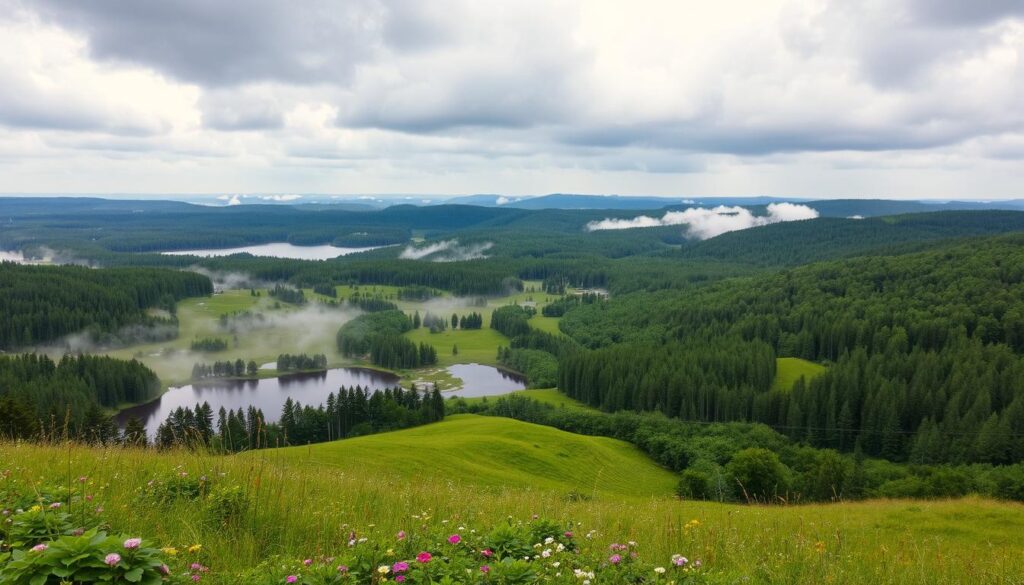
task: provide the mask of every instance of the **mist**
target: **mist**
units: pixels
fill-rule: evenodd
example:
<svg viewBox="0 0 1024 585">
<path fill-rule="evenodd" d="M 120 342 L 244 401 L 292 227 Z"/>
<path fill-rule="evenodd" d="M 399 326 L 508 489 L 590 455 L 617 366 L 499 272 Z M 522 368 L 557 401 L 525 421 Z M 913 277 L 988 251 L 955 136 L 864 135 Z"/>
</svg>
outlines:
<svg viewBox="0 0 1024 585">
<path fill-rule="evenodd" d="M 685 234 L 688 238 L 703 240 L 728 232 L 782 222 L 812 219 L 819 217 L 819 213 L 814 209 L 805 205 L 786 203 L 772 203 L 767 206 L 767 215 L 757 217 L 748 209 L 738 206 L 719 206 L 711 209 L 703 208 L 689 208 L 683 211 L 668 211 L 660 218 L 641 216 L 629 219 L 615 219 L 609 218 L 588 223 L 586 227 L 587 231 L 613 230 L 683 225 L 687 226 Z"/>
<path fill-rule="evenodd" d="M 486 258 L 486 252 L 494 246 L 493 242 L 487 242 L 472 244 L 460 245 L 457 239 L 453 239 L 433 243 L 420 247 L 408 246 L 400 253 L 399 258 L 417 260 L 426 259 L 432 262 L 452 262 Z"/>
</svg>

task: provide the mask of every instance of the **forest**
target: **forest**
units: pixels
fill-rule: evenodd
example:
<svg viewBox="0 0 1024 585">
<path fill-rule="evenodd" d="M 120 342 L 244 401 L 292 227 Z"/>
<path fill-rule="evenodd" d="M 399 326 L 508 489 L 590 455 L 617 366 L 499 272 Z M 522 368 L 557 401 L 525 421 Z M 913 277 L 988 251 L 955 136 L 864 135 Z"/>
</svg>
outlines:
<svg viewBox="0 0 1024 585">
<path fill-rule="evenodd" d="M 176 336 L 176 325 L 173 319 L 176 301 L 184 298 L 212 294 L 213 288 L 209 278 L 192 272 L 139 268 L 124 268 L 97 270 L 76 266 L 29 266 L 5 262 L 0 264 L 0 349 L 9 349 L 56 341 L 65 335 L 84 332 L 90 333 L 100 341 L 119 333 L 130 338 L 132 333 L 122 331 L 131 326 L 158 328 L 170 327 Z M 146 309 L 163 309 L 170 316 L 163 318 L 146 315 Z"/>
</svg>

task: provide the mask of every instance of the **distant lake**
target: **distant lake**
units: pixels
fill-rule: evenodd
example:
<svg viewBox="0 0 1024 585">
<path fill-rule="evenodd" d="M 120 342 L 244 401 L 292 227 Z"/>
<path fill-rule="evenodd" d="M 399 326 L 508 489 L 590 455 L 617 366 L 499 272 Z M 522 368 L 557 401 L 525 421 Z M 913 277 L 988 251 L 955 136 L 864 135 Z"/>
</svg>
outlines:
<svg viewBox="0 0 1024 585">
<path fill-rule="evenodd" d="M 325 404 L 329 394 L 338 392 L 341 387 L 353 387 L 358 385 L 371 390 L 388 388 L 398 385 L 399 377 L 388 373 L 364 368 L 337 368 L 314 374 L 297 374 L 254 380 L 210 380 L 195 384 L 170 389 L 156 400 L 121 411 L 116 417 L 118 425 L 123 427 L 131 415 L 140 418 L 149 434 L 154 434 L 157 427 L 178 407 L 193 407 L 204 402 L 209 402 L 215 416 L 221 407 L 230 410 L 247 409 L 250 405 L 262 410 L 268 422 L 278 422 L 284 402 L 289 398 L 305 405 L 315 406 Z"/>
<path fill-rule="evenodd" d="M 520 375 L 493 367 L 473 363 L 452 365 L 447 368 L 448 373 L 464 381 L 461 389 L 444 392 L 445 397 L 451 396 L 470 397 L 495 396 L 505 394 L 526 388 L 526 380 Z"/>
<path fill-rule="evenodd" d="M 379 247 L 346 248 L 329 245 L 299 246 L 288 243 L 270 243 L 266 244 L 230 248 L 185 250 L 160 252 L 165 255 L 191 255 L 203 257 L 215 257 L 243 253 L 247 253 L 255 256 L 285 258 L 305 260 L 324 260 L 355 253 L 375 249 Z"/>
</svg>

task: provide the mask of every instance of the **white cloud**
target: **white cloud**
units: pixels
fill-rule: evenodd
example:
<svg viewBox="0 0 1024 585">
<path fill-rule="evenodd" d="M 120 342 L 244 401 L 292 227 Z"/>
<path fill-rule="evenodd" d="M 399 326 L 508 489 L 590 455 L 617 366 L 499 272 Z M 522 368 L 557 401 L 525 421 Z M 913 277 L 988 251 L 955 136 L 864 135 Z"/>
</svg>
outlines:
<svg viewBox="0 0 1024 585">
<path fill-rule="evenodd" d="M 508 195 L 577 192 L 718 195 L 769 193 L 799 197 L 871 196 L 983 198 L 1021 196 L 1024 152 L 1024 22 L 1019 3 L 906 0 L 729 0 L 700 4 L 645 0 L 628 5 L 612 0 L 528 0 L 487 5 L 464 0 L 423 3 L 393 0 L 354 0 L 343 7 L 317 1 L 301 12 L 280 0 L 256 0 L 245 7 L 192 0 L 160 4 L 143 3 L 0 0 L 0 189 L 24 192 L 205 192 L 504 193 Z"/>
<path fill-rule="evenodd" d="M 500 196 L 496 199 L 495 204 L 499 206 L 505 205 L 511 202 L 512 200 L 507 197 L 503 196 Z"/>
<path fill-rule="evenodd" d="M 808 206 L 788 203 L 772 203 L 767 206 L 767 215 L 757 216 L 747 209 L 739 206 L 718 206 L 712 209 L 702 208 L 689 208 L 681 212 L 669 211 L 660 218 L 641 216 L 630 219 L 608 219 L 587 223 L 587 231 L 612 230 L 682 225 L 687 225 L 686 235 L 691 238 L 703 240 L 717 236 L 723 233 L 781 222 L 811 219 L 819 216 L 817 211 Z"/>
</svg>

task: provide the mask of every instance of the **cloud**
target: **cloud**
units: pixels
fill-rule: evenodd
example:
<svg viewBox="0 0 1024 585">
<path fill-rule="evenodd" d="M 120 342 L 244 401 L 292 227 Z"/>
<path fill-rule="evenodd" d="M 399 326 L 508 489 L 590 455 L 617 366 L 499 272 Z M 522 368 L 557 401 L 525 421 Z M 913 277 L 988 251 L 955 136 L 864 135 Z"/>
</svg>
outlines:
<svg viewBox="0 0 1024 585">
<path fill-rule="evenodd" d="M 493 247 L 493 242 L 489 242 L 460 245 L 457 239 L 453 239 L 432 243 L 421 247 L 407 246 L 401 253 L 398 258 L 416 260 L 426 259 L 435 262 L 449 262 L 462 261 L 485 258 L 485 253 Z"/>
<path fill-rule="evenodd" d="M 289 202 L 298 200 L 302 199 L 303 195 L 293 194 L 285 194 L 281 195 L 273 195 L 257 196 L 260 200 L 279 202 Z"/>
<path fill-rule="evenodd" d="M 819 212 L 807 206 L 789 203 L 772 203 L 767 206 L 767 215 L 757 217 L 748 209 L 737 206 L 719 206 L 711 209 L 703 208 L 689 208 L 681 212 L 667 211 L 661 219 L 642 215 L 631 219 L 607 219 L 588 223 L 586 227 L 588 231 L 627 229 L 682 225 L 687 225 L 686 237 L 703 240 L 717 236 L 723 233 L 776 223 L 817 218 Z"/>
<path fill-rule="evenodd" d="M 505 205 L 513 201 L 507 197 L 503 196 L 499 196 L 495 201 L 495 204 L 499 206 Z"/>
</svg>

